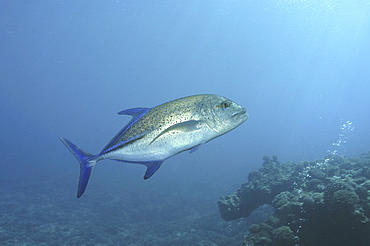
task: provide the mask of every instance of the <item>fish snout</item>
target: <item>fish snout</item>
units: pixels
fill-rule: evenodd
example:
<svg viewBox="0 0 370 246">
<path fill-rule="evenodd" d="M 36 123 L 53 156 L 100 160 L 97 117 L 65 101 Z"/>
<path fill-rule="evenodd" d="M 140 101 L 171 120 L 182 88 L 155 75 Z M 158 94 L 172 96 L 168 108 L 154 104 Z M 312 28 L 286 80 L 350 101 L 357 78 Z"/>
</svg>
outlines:
<svg viewBox="0 0 370 246">
<path fill-rule="evenodd" d="M 248 119 L 249 116 L 246 109 L 244 107 L 240 106 L 241 109 L 232 114 L 232 120 L 233 118 L 234 122 L 238 122 L 241 123 Z"/>
</svg>

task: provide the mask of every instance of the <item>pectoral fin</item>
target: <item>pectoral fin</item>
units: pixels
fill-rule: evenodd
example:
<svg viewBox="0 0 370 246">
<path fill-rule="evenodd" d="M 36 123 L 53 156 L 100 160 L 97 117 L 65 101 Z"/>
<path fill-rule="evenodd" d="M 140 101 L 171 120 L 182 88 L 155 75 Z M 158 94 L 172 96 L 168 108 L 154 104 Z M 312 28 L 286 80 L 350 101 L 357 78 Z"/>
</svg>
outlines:
<svg viewBox="0 0 370 246">
<path fill-rule="evenodd" d="M 199 130 L 201 121 L 194 120 L 190 120 L 188 121 L 187 121 L 175 124 L 169 127 L 164 130 L 153 139 L 150 143 L 150 144 L 163 135 L 171 131 L 188 132 L 193 132 Z"/>
</svg>

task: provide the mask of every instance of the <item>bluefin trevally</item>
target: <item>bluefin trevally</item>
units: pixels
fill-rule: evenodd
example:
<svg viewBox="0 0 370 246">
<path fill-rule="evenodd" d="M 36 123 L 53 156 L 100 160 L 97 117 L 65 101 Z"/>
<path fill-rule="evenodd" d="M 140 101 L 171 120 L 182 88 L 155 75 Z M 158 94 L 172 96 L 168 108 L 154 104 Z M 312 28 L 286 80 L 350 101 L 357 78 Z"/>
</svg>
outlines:
<svg viewBox="0 0 370 246">
<path fill-rule="evenodd" d="M 77 197 L 81 197 L 87 186 L 91 173 L 92 169 L 98 161 L 105 159 L 110 159 L 130 163 L 136 163 L 145 165 L 147 169 L 143 179 L 149 179 L 160 167 L 165 160 L 181 152 L 188 150 L 192 153 L 205 143 L 230 131 L 238 126 L 248 119 L 248 115 L 245 108 L 229 99 L 222 96 L 209 94 L 202 94 L 182 98 L 171 101 L 152 108 L 134 108 L 121 111 L 117 114 L 133 116 L 131 120 L 103 149 L 99 154 L 93 155 L 83 150 L 65 138 L 59 138 L 76 158 L 80 164 L 80 172 Z"/>
</svg>

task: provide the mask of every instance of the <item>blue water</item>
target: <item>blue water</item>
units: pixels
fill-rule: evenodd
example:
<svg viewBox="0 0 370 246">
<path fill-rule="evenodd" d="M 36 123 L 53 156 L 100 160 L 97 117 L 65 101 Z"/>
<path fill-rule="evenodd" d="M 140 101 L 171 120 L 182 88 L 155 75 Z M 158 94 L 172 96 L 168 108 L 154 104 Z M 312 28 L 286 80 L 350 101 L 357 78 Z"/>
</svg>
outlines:
<svg viewBox="0 0 370 246">
<path fill-rule="evenodd" d="M 280 162 L 319 159 L 332 152 L 350 157 L 355 157 L 370 150 L 370 2 L 365 0 L 330 0 L 193 1 L 110 1 L 40 1 L 2 0 L 0 4 L 0 207 L 0 245 L 131 245 L 239 245 L 247 231 L 247 221 L 224 222 L 218 214 L 217 198 L 234 192 L 247 178 L 248 172 L 260 168 L 263 155 L 277 155 Z M 76 161 L 59 140 L 59 136 L 66 137 L 89 152 L 98 153 L 131 117 L 116 115 L 119 111 L 134 107 L 151 107 L 176 98 L 200 93 L 210 93 L 223 95 L 246 107 L 251 117 L 237 129 L 208 143 L 193 154 L 183 153 L 166 161 L 151 179 L 143 181 L 144 166 L 108 161 L 98 162 L 83 198 L 76 198 L 79 167 Z"/>
</svg>

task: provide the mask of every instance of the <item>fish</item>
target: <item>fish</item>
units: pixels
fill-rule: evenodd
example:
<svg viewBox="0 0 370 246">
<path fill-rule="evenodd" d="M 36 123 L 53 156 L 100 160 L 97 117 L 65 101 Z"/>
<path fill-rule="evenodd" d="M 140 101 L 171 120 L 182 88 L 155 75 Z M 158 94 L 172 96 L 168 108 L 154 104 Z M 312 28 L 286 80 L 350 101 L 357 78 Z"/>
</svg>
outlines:
<svg viewBox="0 0 370 246">
<path fill-rule="evenodd" d="M 249 116 L 245 108 L 229 99 L 222 96 L 211 94 L 201 94 L 181 98 L 167 102 L 152 108 L 134 108 L 128 109 L 118 112 L 119 115 L 127 115 L 132 117 L 130 121 L 111 140 L 102 150 L 99 154 L 94 155 L 85 151 L 65 138 L 59 137 L 62 142 L 76 158 L 80 165 L 80 172 L 78 185 L 77 198 L 80 198 L 84 194 L 90 178 L 92 170 L 98 161 L 105 159 L 109 159 L 129 163 L 135 163 L 145 165 L 147 169 L 144 176 L 144 180 L 150 178 L 161 166 L 164 161 L 173 156 L 188 150 L 192 153 L 209 141 L 222 135 L 234 129 L 247 120 Z"/>
</svg>

